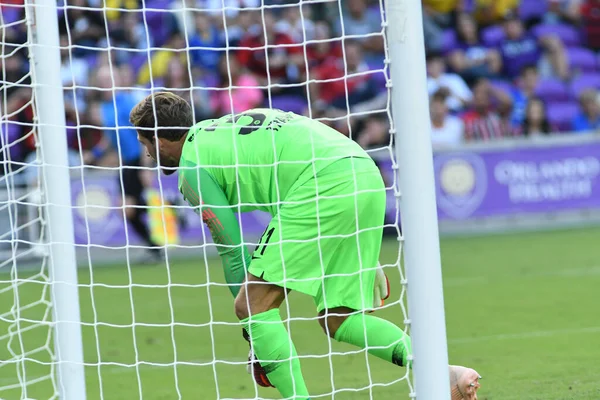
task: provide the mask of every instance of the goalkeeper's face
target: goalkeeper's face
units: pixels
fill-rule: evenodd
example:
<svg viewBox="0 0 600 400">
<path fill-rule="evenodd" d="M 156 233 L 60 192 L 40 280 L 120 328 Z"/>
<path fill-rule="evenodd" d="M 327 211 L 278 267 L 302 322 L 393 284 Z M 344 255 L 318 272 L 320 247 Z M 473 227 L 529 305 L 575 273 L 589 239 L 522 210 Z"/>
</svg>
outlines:
<svg viewBox="0 0 600 400">
<path fill-rule="evenodd" d="M 179 164 L 180 158 L 180 154 L 177 154 L 177 143 L 171 142 L 162 138 L 150 140 L 142 136 L 138 135 L 138 139 L 145 148 L 148 157 L 152 158 L 161 168 L 162 172 L 166 175 L 170 175 L 175 172 Z"/>
</svg>

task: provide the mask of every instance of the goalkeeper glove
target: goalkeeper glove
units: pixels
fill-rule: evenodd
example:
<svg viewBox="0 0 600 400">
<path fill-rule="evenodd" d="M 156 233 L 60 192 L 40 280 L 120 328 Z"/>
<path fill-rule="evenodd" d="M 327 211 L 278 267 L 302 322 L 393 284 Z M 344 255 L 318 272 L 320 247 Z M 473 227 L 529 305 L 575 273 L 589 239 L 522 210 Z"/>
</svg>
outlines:
<svg viewBox="0 0 600 400">
<path fill-rule="evenodd" d="M 377 264 L 374 286 L 373 309 L 376 309 L 383 306 L 385 300 L 389 297 L 390 293 L 390 286 L 389 281 L 380 263 Z"/>
</svg>

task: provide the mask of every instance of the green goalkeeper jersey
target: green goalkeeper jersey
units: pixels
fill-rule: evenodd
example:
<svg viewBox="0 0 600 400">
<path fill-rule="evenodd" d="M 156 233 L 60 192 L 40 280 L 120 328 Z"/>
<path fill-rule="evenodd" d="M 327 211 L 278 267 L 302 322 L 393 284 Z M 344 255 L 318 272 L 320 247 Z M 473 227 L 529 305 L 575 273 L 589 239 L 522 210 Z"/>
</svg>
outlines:
<svg viewBox="0 0 600 400">
<path fill-rule="evenodd" d="M 235 216 L 237 212 L 260 210 L 275 215 L 288 193 L 314 177 L 316 173 L 339 159 L 350 157 L 369 158 L 368 154 L 356 143 L 333 129 L 309 118 L 277 110 L 265 109 L 252 109 L 243 113 L 199 122 L 191 128 L 183 147 L 179 170 L 179 188 L 185 199 L 201 215 L 208 226 L 222 258 L 227 282 L 236 285 L 243 281 L 245 267 L 249 264 L 250 258 L 242 242 L 239 224 Z"/>
</svg>

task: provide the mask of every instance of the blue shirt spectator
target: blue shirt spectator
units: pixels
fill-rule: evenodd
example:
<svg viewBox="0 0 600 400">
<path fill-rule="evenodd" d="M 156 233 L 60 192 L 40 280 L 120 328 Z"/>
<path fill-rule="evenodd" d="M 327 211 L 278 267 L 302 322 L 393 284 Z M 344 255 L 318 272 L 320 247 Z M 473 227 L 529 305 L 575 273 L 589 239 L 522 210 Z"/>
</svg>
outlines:
<svg viewBox="0 0 600 400">
<path fill-rule="evenodd" d="M 520 72 L 520 75 L 517 84 L 510 93 L 512 98 L 513 108 L 511 120 L 513 127 L 518 128 L 524 123 L 527 105 L 531 97 L 534 96 L 539 81 L 539 77 L 537 69 L 535 65 L 525 66 Z"/>
<path fill-rule="evenodd" d="M 599 129 L 600 129 L 600 116 L 597 116 L 594 120 L 590 120 L 590 118 L 583 113 L 579 113 L 573 121 L 573 131 L 580 133 L 584 133 Z"/>
<path fill-rule="evenodd" d="M 580 102 L 582 110 L 573 120 L 573 130 L 577 132 L 583 132 L 581 133 L 589 132 L 600 129 L 600 104 L 598 96 L 598 92 L 594 89 L 587 89 L 580 96 Z"/>
<path fill-rule="evenodd" d="M 191 49 L 190 53 L 193 65 L 200 67 L 209 71 L 213 71 L 217 69 L 224 45 L 219 31 L 215 26 L 211 24 L 208 16 L 198 13 L 195 18 L 196 32 L 189 40 L 189 45 Z"/>
<path fill-rule="evenodd" d="M 129 121 L 129 115 L 130 111 L 136 104 L 135 98 L 129 93 L 121 92 L 114 95 L 114 102 L 109 100 L 101 103 L 100 108 L 103 125 L 106 129 L 106 135 L 109 140 L 112 147 L 119 152 L 120 158 L 124 165 L 128 165 L 138 163 L 141 157 L 141 148 L 137 138 L 137 132 L 132 127 Z"/>
</svg>

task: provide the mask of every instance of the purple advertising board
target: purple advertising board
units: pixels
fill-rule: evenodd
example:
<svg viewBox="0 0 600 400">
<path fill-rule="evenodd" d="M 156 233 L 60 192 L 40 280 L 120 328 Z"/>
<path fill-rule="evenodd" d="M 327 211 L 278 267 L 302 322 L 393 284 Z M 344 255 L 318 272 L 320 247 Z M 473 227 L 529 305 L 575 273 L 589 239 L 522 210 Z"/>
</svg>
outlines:
<svg viewBox="0 0 600 400">
<path fill-rule="evenodd" d="M 127 244 L 140 245 L 140 241 L 131 228 L 127 230 L 122 206 L 122 198 L 119 181 L 116 176 L 98 175 L 86 176 L 84 180 L 76 179 L 71 182 L 72 202 L 74 209 L 74 222 L 75 240 L 77 244 L 115 247 Z M 189 245 L 201 245 L 212 242 L 209 231 L 204 225 L 200 217 L 189 207 L 180 203 L 181 197 L 178 189 L 176 176 L 161 176 L 160 186 L 156 180 L 153 186 L 158 192 L 162 191 L 163 198 L 176 206 L 168 206 L 176 209 L 179 218 L 178 229 L 179 243 Z M 268 214 L 261 212 L 252 212 L 241 214 L 241 226 L 245 235 L 251 238 L 256 238 L 262 233 L 271 218 Z"/>
<path fill-rule="evenodd" d="M 532 147 L 506 150 L 447 153 L 437 155 L 434 160 L 438 213 L 440 220 L 495 217 L 545 213 L 554 213 L 590 209 L 600 209 L 600 143 L 586 143 L 553 147 Z"/>
<path fill-rule="evenodd" d="M 600 209 L 600 142 L 555 146 L 536 146 L 506 149 L 446 152 L 434 154 L 434 166 L 439 221 L 452 220 L 465 220 L 565 212 L 581 210 Z M 127 243 L 139 244 L 136 235 L 125 227 L 118 180 L 113 176 L 86 176 L 84 186 L 81 180 L 73 180 L 72 187 L 76 242 L 80 244 L 92 244 L 110 246 L 122 246 Z M 181 242 L 202 244 L 210 242 L 210 234 L 204 227 L 200 218 L 188 207 L 179 205 L 180 220 L 186 221 L 178 227 Z M 260 235 L 270 220 L 270 215 L 260 212 L 250 212 L 241 215 L 241 225 L 245 235 L 255 237 Z M 175 176 L 162 177 L 161 182 L 163 197 L 176 205 L 180 197 Z M 395 221 L 396 211 L 393 190 L 388 190 L 387 221 Z M 389 185 L 394 181 L 391 161 L 381 161 L 380 165 Z"/>
</svg>

